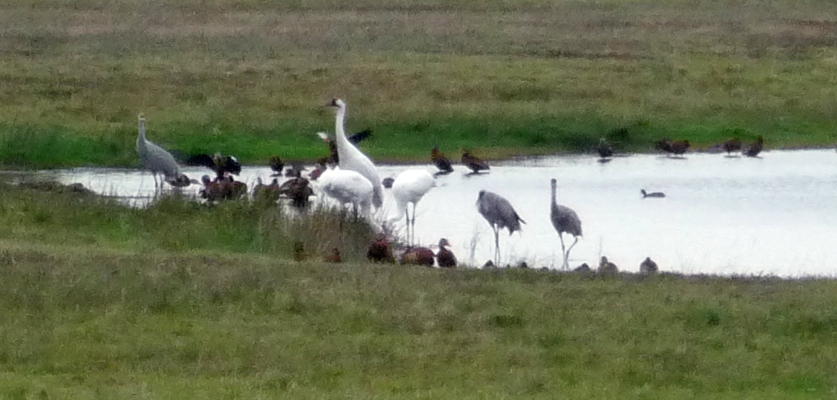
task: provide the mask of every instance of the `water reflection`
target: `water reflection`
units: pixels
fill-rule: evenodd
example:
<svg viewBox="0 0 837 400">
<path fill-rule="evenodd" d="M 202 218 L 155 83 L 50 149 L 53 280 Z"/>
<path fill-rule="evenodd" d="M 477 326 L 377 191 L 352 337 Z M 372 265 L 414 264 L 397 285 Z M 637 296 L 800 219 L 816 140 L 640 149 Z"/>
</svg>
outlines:
<svg viewBox="0 0 837 400">
<path fill-rule="evenodd" d="M 460 260 L 476 266 L 493 257 L 493 232 L 476 210 L 477 193 L 484 188 L 506 197 L 526 222 L 520 235 L 501 234 L 500 242 L 504 264 L 525 260 L 529 266 L 561 266 L 560 242 L 549 220 L 550 178 L 558 179 L 557 203 L 573 208 L 581 218 L 585 235 L 571 252 L 570 266 L 585 262 L 593 266 L 603 254 L 623 270 L 636 271 L 647 255 L 657 262 L 661 271 L 722 274 L 766 274 L 786 276 L 833 275 L 832 266 L 837 265 L 837 252 L 831 251 L 837 232 L 837 156 L 832 150 L 769 151 L 760 158 L 732 158 L 717 154 L 690 154 L 684 159 L 672 159 L 657 155 L 636 155 L 602 163 L 589 156 L 544 157 L 493 164 L 489 173 L 466 176 L 466 169 L 458 164 L 454 173 L 437 178 L 437 185 L 417 206 L 416 238 L 419 243 L 432 244 L 445 236 Z M 152 175 L 129 169 L 74 169 L 36 173 L 42 177 L 53 177 L 64 183 L 81 183 L 99 193 L 125 198 L 128 203 L 141 206 L 154 194 Z M 268 167 L 250 167 L 243 170 L 241 179 L 251 187 L 259 176 L 266 180 L 271 172 Z M 419 166 L 379 166 L 382 179 L 409 168 L 435 169 L 431 164 Z M 666 198 L 643 198 L 639 190 L 665 192 Z M 188 168 L 183 171 L 195 179 L 208 172 L 205 168 Z M 391 195 L 387 197 L 382 213 L 393 213 Z M 196 194 L 199 188 L 193 185 L 185 191 Z"/>
</svg>

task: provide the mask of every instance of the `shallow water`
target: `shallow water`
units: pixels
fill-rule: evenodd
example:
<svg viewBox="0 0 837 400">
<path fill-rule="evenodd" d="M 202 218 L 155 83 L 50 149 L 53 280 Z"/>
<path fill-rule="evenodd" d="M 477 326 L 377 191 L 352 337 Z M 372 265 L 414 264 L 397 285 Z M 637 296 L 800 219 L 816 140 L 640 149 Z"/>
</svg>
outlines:
<svg viewBox="0 0 837 400">
<path fill-rule="evenodd" d="M 647 255 L 657 262 L 662 271 L 693 273 L 797 276 L 832 275 L 837 267 L 837 189 L 837 154 L 833 150 L 767 151 L 759 158 L 728 158 L 721 154 L 689 154 L 684 160 L 655 155 L 633 155 L 602 163 L 590 156 L 560 156 L 494 163 L 489 173 L 469 177 L 462 166 L 455 166 L 455 173 L 437 178 L 437 187 L 431 190 L 419 204 L 416 231 L 418 242 L 431 245 L 446 236 L 459 260 L 477 266 L 494 257 L 493 230 L 478 213 L 475 204 L 479 190 L 490 190 L 507 198 L 526 222 L 521 233 L 499 235 L 502 264 L 524 261 L 531 267 L 561 267 L 561 253 L 559 239 L 549 220 L 551 178 L 558 179 L 558 202 L 575 210 L 582 220 L 584 235 L 569 255 L 571 268 L 585 262 L 594 267 L 602 254 L 625 271 L 635 271 Z M 123 197 L 131 204 L 142 206 L 154 192 L 151 174 L 125 169 L 72 169 L 37 173 L 67 183 L 79 182 L 99 193 Z M 268 181 L 268 167 L 245 167 L 240 179 L 252 186 L 258 176 Z M 393 166 L 379 166 L 382 179 L 409 168 L 424 168 L 433 173 L 433 166 Z M 663 199 L 641 198 L 641 189 L 665 192 Z M 183 171 L 195 179 L 209 171 L 203 168 L 188 168 Z M 391 195 L 387 197 L 382 213 L 393 213 Z M 186 191 L 198 193 L 196 184 Z M 573 238 L 565 237 L 568 246 Z"/>
</svg>

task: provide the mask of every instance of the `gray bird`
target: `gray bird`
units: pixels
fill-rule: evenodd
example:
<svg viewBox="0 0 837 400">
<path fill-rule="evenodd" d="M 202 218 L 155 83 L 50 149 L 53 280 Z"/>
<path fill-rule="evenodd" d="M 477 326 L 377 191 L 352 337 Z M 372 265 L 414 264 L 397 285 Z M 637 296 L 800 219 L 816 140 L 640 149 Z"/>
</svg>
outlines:
<svg viewBox="0 0 837 400">
<path fill-rule="evenodd" d="M 562 247 L 563 261 L 562 267 L 568 270 L 568 257 L 571 250 L 582 234 L 581 222 L 576 212 L 568 207 L 556 203 L 556 191 L 557 181 L 553 178 L 551 181 L 551 211 L 550 216 L 552 224 L 559 235 Z M 570 245 L 569 249 L 565 249 L 563 238 L 564 232 L 574 236 L 574 242 Z"/>
<path fill-rule="evenodd" d="M 181 173 L 180 168 L 172 154 L 147 139 L 145 126 L 146 120 L 143 114 L 139 114 L 139 134 L 137 140 L 137 150 L 143 167 L 151 171 L 155 181 L 155 189 L 162 190 L 163 182 L 167 182 L 174 186 L 187 186 L 190 182 L 189 178 L 185 175 Z M 158 184 L 157 174 L 162 173 L 163 177 Z"/>
<path fill-rule="evenodd" d="M 641 189 L 641 193 L 644 199 L 645 198 L 663 198 L 667 196 L 664 193 L 660 192 L 655 192 L 647 193 L 645 189 Z"/>
<path fill-rule="evenodd" d="M 509 232 L 510 236 L 516 231 L 521 231 L 520 223 L 526 223 L 519 216 L 510 203 L 503 197 L 492 192 L 480 190 L 477 203 L 479 212 L 491 226 L 494 232 L 495 240 L 495 264 L 499 265 L 500 252 L 499 251 L 499 230 L 506 228 Z"/>
</svg>

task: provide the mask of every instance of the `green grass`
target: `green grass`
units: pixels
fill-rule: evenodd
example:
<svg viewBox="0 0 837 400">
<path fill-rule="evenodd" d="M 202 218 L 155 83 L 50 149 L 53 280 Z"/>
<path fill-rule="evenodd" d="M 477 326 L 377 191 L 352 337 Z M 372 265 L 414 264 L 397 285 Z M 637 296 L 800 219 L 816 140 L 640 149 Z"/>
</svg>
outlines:
<svg viewBox="0 0 837 400">
<path fill-rule="evenodd" d="M 830 279 L 788 280 L 765 278 L 622 274 L 613 278 L 527 269 L 449 270 L 366 264 L 363 253 L 372 236 L 372 228 L 348 215 L 320 210 L 293 218 L 277 210 L 242 201 L 208 207 L 178 196 L 162 197 L 146 209 L 132 209 L 111 201 L 49 185 L 26 187 L 1 185 L 0 216 L 0 398 L 20 399 L 43 398 L 289 398 L 474 399 L 478 398 L 657 399 L 708 398 L 755 399 L 828 398 L 837 390 L 832 366 L 837 362 L 837 314 L 829 305 L 837 301 L 837 281 Z M 319 260 L 333 247 L 341 248 L 346 264 L 325 264 Z M 291 261 L 293 242 L 303 241 L 308 257 L 304 262 Z"/>
<path fill-rule="evenodd" d="M 133 150 L 138 112 L 149 117 L 149 138 L 182 153 L 217 151 L 236 154 L 247 163 L 264 163 L 272 153 L 288 159 L 311 160 L 327 152 L 312 133 L 333 128 L 333 115 L 321 106 L 335 95 L 349 102 L 349 131 L 372 128 L 375 135 L 363 149 L 379 161 L 425 160 L 434 142 L 455 158 L 465 146 L 490 158 L 527 154 L 586 151 L 601 137 L 620 131 L 619 146 L 626 151 L 650 151 L 655 140 L 663 136 L 688 138 L 699 149 L 738 133 L 745 141 L 764 134 L 768 147 L 831 146 L 837 138 L 835 78 L 835 14 L 830 2 L 738 2 L 643 0 L 627 2 L 537 1 L 382 2 L 377 0 L 281 2 L 243 0 L 191 1 L 49 1 L 15 0 L 0 6 L 0 143 L 0 163 L 8 166 L 137 165 Z"/>
</svg>

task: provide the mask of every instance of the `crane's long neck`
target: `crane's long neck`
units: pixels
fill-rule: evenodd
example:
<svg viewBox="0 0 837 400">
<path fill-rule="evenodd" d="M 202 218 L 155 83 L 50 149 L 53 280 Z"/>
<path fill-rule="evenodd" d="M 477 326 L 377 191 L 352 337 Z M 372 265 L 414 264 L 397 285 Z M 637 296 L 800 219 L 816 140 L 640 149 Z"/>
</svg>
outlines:
<svg viewBox="0 0 837 400">
<path fill-rule="evenodd" d="M 351 145 L 346 136 L 344 128 L 346 110 L 345 105 L 337 109 L 336 115 L 335 128 L 338 153 L 340 153 L 342 149 L 346 149 L 347 147 Z"/>
<path fill-rule="evenodd" d="M 139 134 L 137 140 L 137 146 L 140 147 L 145 147 L 145 142 L 147 141 L 146 136 L 145 119 L 140 119 L 139 122 Z"/>
<path fill-rule="evenodd" d="M 551 187 L 551 200 L 552 204 L 556 204 L 556 185 L 553 184 Z"/>
</svg>

